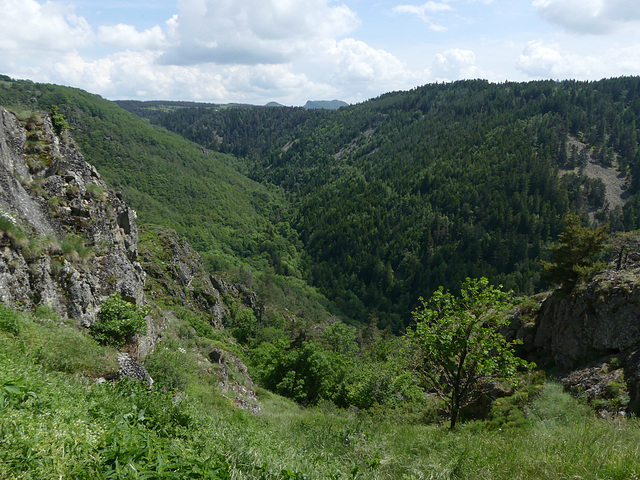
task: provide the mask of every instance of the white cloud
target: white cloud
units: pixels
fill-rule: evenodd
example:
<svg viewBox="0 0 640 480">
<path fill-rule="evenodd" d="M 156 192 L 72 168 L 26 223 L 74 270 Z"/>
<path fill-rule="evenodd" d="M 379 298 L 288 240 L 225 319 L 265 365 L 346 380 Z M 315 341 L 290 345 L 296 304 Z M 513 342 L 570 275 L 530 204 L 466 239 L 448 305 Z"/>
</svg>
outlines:
<svg viewBox="0 0 640 480">
<path fill-rule="evenodd" d="M 132 52 L 128 51 L 114 54 L 95 60 L 86 59 L 75 53 L 67 54 L 61 61 L 56 63 L 53 70 L 55 76 L 75 85 L 111 98 L 185 98 L 217 100 L 222 101 L 228 94 L 220 76 L 215 72 L 209 72 L 190 67 L 158 66 L 155 62 L 159 54 L 150 52 Z"/>
<path fill-rule="evenodd" d="M 119 24 L 113 26 L 100 26 L 98 30 L 98 41 L 104 45 L 121 48 L 132 49 L 136 50 L 141 49 L 158 49 L 168 45 L 166 36 L 162 30 L 158 25 L 139 33 L 133 25 Z"/>
<path fill-rule="evenodd" d="M 258 65 L 254 66 L 236 65 L 224 67 L 223 83 L 231 96 L 238 102 L 262 104 L 266 103 L 265 99 L 277 101 L 284 104 L 300 104 L 309 99 L 310 92 L 323 98 L 332 96 L 337 92 L 334 87 L 319 81 L 310 79 L 305 73 L 297 73 L 293 71 L 293 66 L 289 64 L 281 64 L 279 65 Z"/>
<path fill-rule="evenodd" d="M 185 65 L 203 63 L 242 64 L 285 63 L 312 43 L 324 38 L 337 38 L 350 32 L 360 24 L 356 14 L 344 5 L 330 6 L 328 0 L 179 0 L 179 13 L 168 22 L 170 38 L 176 46 L 163 57 L 163 62 L 168 64 Z"/>
<path fill-rule="evenodd" d="M 437 55 L 432 65 L 431 73 L 435 81 L 450 81 L 460 79 L 480 78 L 480 71 L 476 64 L 476 57 L 474 51 L 454 48 L 446 51 Z"/>
<path fill-rule="evenodd" d="M 441 31 L 446 30 L 446 27 L 434 23 L 431 18 L 427 13 L 435 13 L 452 10 L 452 7 L 446 2 L 451 0 L 446 0 L 443 2 L 439 2 L 429 1 L 421 5 L 411 5 L 405 4 L 396 6 L 391 10 L 395 13 L 404 13 L 411 14 L 416 16 L 428 24 L 430 29 L 437 31 Z"/>
<path fill-rule="evenodd" d="M 391 54 L 381 49 L 375 49 L 363 42 L 350 38 L 328 44 L 326 52 L 329 58 L 327 63 L 333 64 L 332 73 L 332 78 L 342 84 L 347 84 L 355 82 L 375 82 L 388 85 L 400 82 L 406 84 L 407 77 L 412 75 L 406 68 L 404 64 Z"/>
<path fill-rule="evenodd" d="M 612 33 L 626 24 L 631 26 L 640 22 L 640 2 L 636 0 L 533 0 L 532 5 L 543 19 L 561 26 L 566 30 L 584 34 L 599 34 Z"/>
<path fill-rule="evenodd" d="M 524 48 L 516 63 L 517 68 L 533 78 L 547 78 L 560 79 L 564 78 L 587 79 L 599 75 L 604 65 L 604 59 L 590 56 L 584 56 L 573 54 L 563 51 L 556 45 L 550 46 L 546 45 L 541 41 L 530 41 Z"/>
<path fill-rule="evenodd" d="M 82 17 L 76 15 L 73 8 L 56 2 L 48 2 L 41 4 L 33 0 L 22 0 L 18 1 L 0 0 L 0 51 L 7 55 L 19 54 L 42 55 L 48 52 L 62 52 L 89 45 L 93 38 L 93 32 L 87 21 Z"/>
</svg>

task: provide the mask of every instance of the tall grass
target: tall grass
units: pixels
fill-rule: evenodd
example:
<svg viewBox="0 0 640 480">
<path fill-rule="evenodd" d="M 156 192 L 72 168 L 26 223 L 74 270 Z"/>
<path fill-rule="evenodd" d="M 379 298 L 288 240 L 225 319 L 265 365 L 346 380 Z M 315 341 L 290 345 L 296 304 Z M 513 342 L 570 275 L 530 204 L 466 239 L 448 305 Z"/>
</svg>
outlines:
<svg viewBox="0 0 640 480">
<path fill-rule="evenodd" d="M 258 389 L 263 414 L 257 416 L 235 408 L 215 387 L 215 377 L 207 373 L 195 355 L 160 350 L 151 367 L 172 375 L 186 368 L 199 368 L 197 374 L 184 375 L 178 383 L 182 391 L 150 389 L 140 383 L 96 384 L 92 377 L 114 369 L 114 350 L 101 346 L 81 331 L 53 319 L 30 317 L 17 312 L 12 318 L 13 328 L 0 331 L 0 478 L 172 478 L 351 479 L 634 479 L 640 474 L 640 425 L 636 419 L 603 420 L 564 392 L 559 384 L 549 382 L 526 407 L 525 421 L 511 427 L 495 428 L 482 421 L 462 423 L 454 433 L 436 424 L 408 423 L 391 411 L 381 414 L 337 409 L 330 404 L 305 409 L 284 398 Z"/>
</svg>

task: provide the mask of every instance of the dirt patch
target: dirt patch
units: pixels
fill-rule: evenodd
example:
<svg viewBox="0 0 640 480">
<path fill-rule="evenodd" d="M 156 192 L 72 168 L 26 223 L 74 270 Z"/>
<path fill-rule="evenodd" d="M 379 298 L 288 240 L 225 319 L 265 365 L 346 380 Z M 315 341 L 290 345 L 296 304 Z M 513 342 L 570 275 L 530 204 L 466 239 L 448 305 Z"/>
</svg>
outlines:
<svg viewBox="0 0 640 480">
<path fill-rule="evenodd" d="M 572 170 L 564 170 L 561 174 L 571 173 L 572 172 L 577 174 L 581 173 L 592 179 L 601 179 L 605 187 L 605 198 L 610 210 L 623 206 L 630 195 L 628 191 L 628 181 L 625 175 L 621 173 L 617 170 L 617 161 L 614 160 L 612 167 L 603 166 L 594 156 L 586 144 L 582 143 L 577 138 L 569 136 L 567 142 L 568 155 L 574 146 L 579 154 L 584 153 L 586 158 L 586 163 L 577 167 Z"/>
</svg>

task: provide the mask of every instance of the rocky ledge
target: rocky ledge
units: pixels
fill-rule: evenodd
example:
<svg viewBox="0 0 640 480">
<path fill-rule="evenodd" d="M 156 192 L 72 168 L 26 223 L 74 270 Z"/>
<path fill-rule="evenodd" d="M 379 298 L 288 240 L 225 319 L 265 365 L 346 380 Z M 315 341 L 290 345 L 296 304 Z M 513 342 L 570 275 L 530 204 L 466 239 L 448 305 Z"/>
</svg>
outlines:
<svg viewBox="0 0 640 480">
<path fill-rule="evenodd" d="M 112 293 L 119 293 L 127 300 L 137 304 L 145 304 L 144 288 L 145 274 L 137 260 L 138 235 L 135 212 L 127 206 L 120 195 L 108 189 L 95 168 L 86 162 L 67 131 L 55 132 L 50 115 L 35 112 L 23 119 L 0 107 L 0 301 L 6 305 L 31 309 L 43 305 L 55 310 L 61 318 L 73 317 L 89 326 L 95 319 L 101 303 Z"/>
</svg>

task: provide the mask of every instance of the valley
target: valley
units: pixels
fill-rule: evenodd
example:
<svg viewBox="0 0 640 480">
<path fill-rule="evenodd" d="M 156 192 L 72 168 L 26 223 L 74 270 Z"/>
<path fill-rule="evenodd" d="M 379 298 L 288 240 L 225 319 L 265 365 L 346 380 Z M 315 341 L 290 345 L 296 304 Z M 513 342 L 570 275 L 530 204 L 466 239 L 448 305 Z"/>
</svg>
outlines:
<svg viewBox="0 0 640 480">
<path fill-rule="evenodd" d="M 640 472 L 636 449 L 640 398 L 637 308 L 639 282 L 640 77 L 620 77 L 595 82 L 551 81 L 494 84 L 479 80 L 427 85 L 334 110 L 161 102 L 111 102 L 81 90 L 2 77 L 0 84 L 0 346 L 0 475 L 4 478 L 220 478 L 303 479 L 320 478 L 635 478 Z M 496 286 L 497 301 L 470 316 L 483 329 L 496 311 L 505 311 L 498 328 L 473 332 L 506 342 L 506 349 L 531 363 L 502 364 L 500 377 L 491 383 L 485 366 L 456 425 L 449 424 L 446 382 L 440 391 L 419 369 L 427 355 L 406 337 L 426 317 L 432 323 L 466 315 L 426 308 L 463 293 L 467 277 Z M 454 349 L 446 362 L 465 361 Z M 490 363 L 509 362 L 486 353 Z"/>
</svg>

